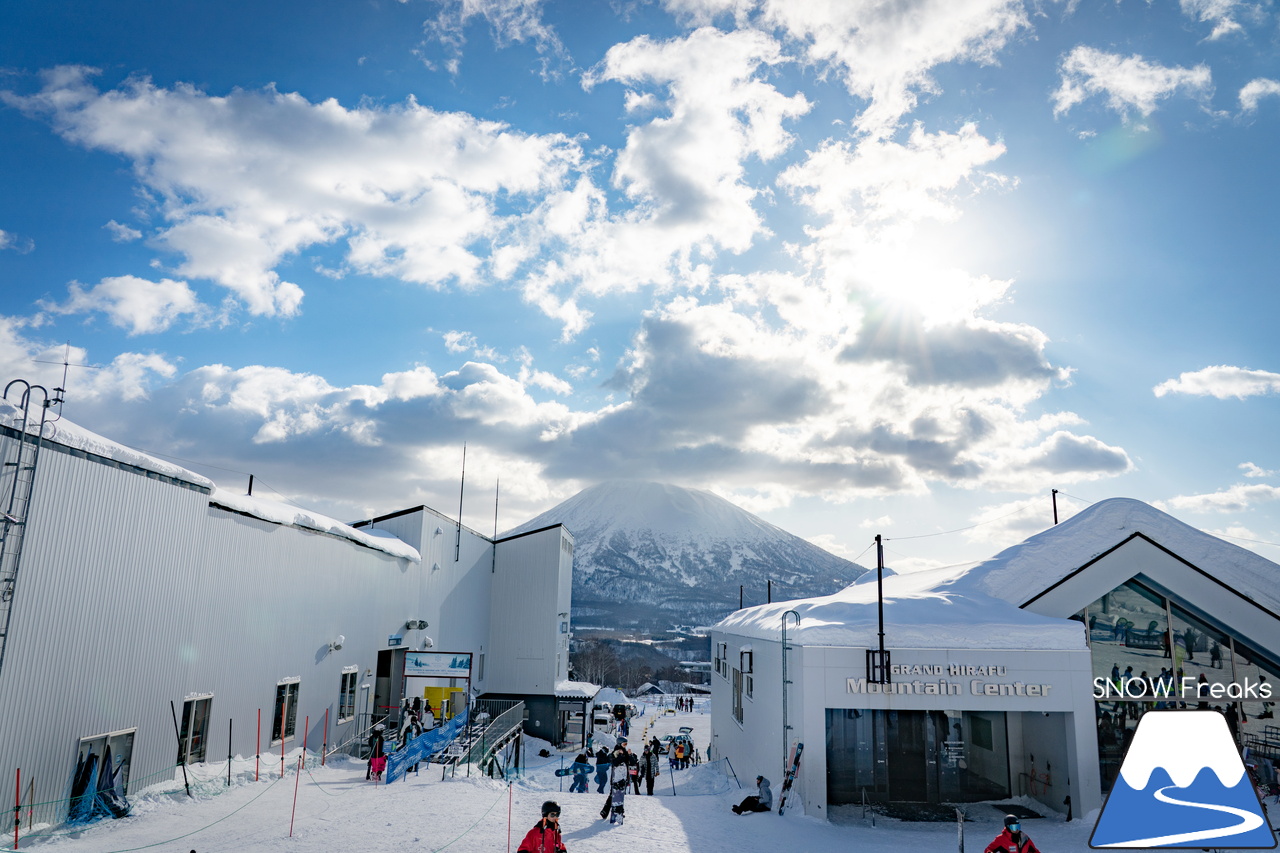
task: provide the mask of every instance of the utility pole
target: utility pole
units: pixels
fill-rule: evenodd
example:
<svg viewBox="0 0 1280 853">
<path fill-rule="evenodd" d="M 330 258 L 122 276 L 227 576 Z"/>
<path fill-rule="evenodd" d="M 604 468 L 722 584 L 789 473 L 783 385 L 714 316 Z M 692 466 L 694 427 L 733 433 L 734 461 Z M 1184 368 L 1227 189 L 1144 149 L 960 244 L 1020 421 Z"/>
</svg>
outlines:
<svg viewBox="0 0 1280 853">
<path fill-rule="evenodd" d="M 883 571 L 884 565 L 882 536 L 877 533 L 875 540 L 877 551 L 877 589 L 878 611 L 878 650 L 868 649 L 867 654 L 867 680 L 874 683 L 887 684 L 891 681 L 889 673 L 889 654 L 886 650 L 885 643 L 883 604 Z"/>
<path fill-rule="evenodd" d="M 1059 523 L 1056 496 L 1059 491 L 1055 488 L 1051 490 L 1051 494 L 1053 510 L 1053 517 L 1055 526 Z"/>
</svg>

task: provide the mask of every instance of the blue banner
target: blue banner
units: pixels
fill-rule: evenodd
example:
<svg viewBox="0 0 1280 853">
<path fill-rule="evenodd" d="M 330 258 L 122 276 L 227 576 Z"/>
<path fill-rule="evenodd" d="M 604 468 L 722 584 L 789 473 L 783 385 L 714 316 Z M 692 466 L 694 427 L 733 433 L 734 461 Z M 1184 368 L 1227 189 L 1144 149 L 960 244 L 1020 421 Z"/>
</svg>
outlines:
<svg viewBox="0 0 1280 853">
<path fill-rule="evenodd" d="M 466 710 L 441 726 L 426 732 L 412 739 L 405 747 L 387 755 L 386 783 L 391 784 L 404 776 L 407 768 L 428 760 L 455 739 L 459 732 L 466 724 L 468 714 Z"/>
</svg>

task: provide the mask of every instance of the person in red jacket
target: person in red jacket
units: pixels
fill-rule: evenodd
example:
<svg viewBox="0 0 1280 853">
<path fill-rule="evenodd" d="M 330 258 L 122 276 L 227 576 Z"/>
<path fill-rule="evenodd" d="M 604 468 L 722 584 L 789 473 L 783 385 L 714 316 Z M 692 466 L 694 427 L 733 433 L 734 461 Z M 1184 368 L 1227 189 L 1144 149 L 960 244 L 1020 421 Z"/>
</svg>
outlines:
<svg viewBox="0 0 1280 853">
<path fill-rule="evenodd" d="M 1041 853 L 1026 833 L 1021 832 L 1020 819 L 1013 815 L 1006 815 L 1004 822 L 1004 829 L 986 848 L 984 853 Z"/>
<path fill-rule="evenodd" d="M 567 853 L 567 849 L 563 843 L 559 826 L 560 808 L 554 801 L 547 801 L 542 804 L 542 819 L 528 832 L 518 848 L 518 853 Z"/>
</svg>

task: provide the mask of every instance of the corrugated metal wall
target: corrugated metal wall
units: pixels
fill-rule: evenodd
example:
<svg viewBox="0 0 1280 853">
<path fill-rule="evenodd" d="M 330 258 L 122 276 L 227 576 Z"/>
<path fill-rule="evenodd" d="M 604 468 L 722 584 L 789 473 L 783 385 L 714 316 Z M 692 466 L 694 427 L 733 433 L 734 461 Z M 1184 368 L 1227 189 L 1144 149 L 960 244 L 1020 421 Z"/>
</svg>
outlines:
<svg viewBox="0 0 1280 853">
<path fill-rule="evenodd" d="M 516 666 L 510 680 L 494 672 L 489 626 L 494 585 L 492 542 L 464 528 L 460 560 L 454 561 L 454 527 L 432 510 L 411 514 L 401 524 L 419 524 L 422 565 L 331 536 L 278 525 L 211 506 L 207 494 L 48 449 L 41 455 L 15 602 L 10 642 L 0 681 L 0 776 L 22 767 L 24 781 L 34 778 L 37 803 L 68 797 L 80 738 L 136 727 L 129 790 L 173 776 L 178 751 L 169 700 L 181 714 L 184 697 L 212 693 L 207 760 L 270 750 L 271 719 L 278 681 L 300 679 L 296 735 L 285 747 L 300 747 L 308 715 L 307 748 L 319 750 L 328 708 L 330 744 L 343 736 L 336 719 L 341 670 L 355 665 L 363 684 L 391 634 L 403 633 L 405 619 L 426 618 L 431 627 L 405 636 L 407 647 L 429 634 L 438 650 L 488 652 L 488 690 L 522 692 L 516 681 L 531 674 Z M 512 654 L 535 645 L 558 648 L 555 622 L 570 579 L 557 576 L 559 530 L 514 548 L 513 574 L 524 581 L 501 596 L 521 618 L 505 647 Z M 554 676 L 545 672 L 529 681 L 536 690 L 549 692 Z M 37 820 L 62 820 L 66 805 L 37 816 Z M 344 648 L 330 653 L 329 642 L 344 634 Z M 235 730 L 228 745 L 228 720 Z"/>
<path fill-rule="evenodd" d="M 491 600 L 491 651 L 488 664 L 493 682 L 490 689 L 500 692 L 552 695 L 555 689 L 555 682 L 567 676 L 568 637 L 567 626 L 570 611 L 571 550 L 566 551 L 565 543 L 573 540 L 562 527 L 557 526 L 546 530 L 498 541 L 494 591 Z M 564 571 L 567 557 L 570 572 Z"/>
</svg>

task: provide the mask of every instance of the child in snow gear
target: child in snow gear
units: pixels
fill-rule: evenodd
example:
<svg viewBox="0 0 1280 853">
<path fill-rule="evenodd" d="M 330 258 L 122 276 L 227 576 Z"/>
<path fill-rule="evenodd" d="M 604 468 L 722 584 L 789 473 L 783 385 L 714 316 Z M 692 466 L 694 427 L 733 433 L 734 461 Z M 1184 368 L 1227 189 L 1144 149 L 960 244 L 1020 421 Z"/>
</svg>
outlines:
<svg viewBox="0 0 1280 853">
<path fill-rule="evenodd" d="M 773 798 L 769 780 L 759 774 L 756 778 L 757 788 L 757 794 L 746 798 L 739 804 L 731 807 L 735 814 L 742 814 L 752 812 L 767 812 L 772 810 Z"/>
<path fill-rule="evenodd" d="M 373 729 L 368 739 L 369 757 L 369 764 L 366 775 L 366 780 L 374 779 L 374 760 L 380 757 L 385 768 L 385 749 L 384 728 L 383 724 L 379 723 L 374 725 Z M 381 769 L 378 773 L 380 778 Z"/>
<path fill-rule="evenodd" d="M 1004 829 L 985 849 L 984 853 L 1039 853 L 1038 848 L 1026 834 L 1021 832 L 1020 819 L 1013 815 L 1007 815 L 1004 819 Z"/>
<path fill-rule="evenodd" d="M 567 849 L 563 843 L 559 826 L 560 808 L 554 801 L 547 801 L 542 804 L 542 817 L 526 835 L 518 849 L 518 853 L 567 853 Z"/>
</svg>

